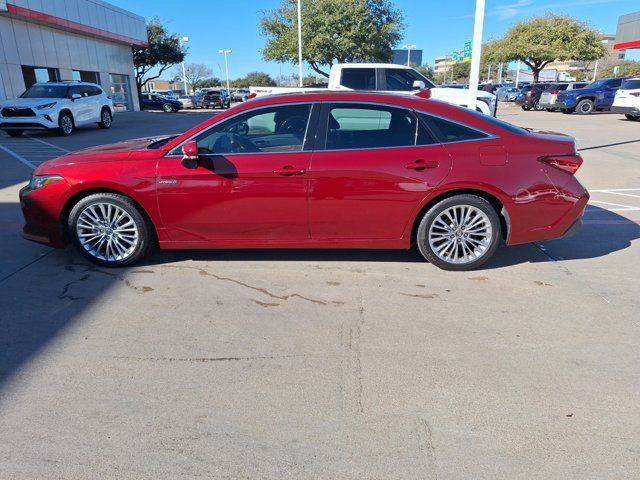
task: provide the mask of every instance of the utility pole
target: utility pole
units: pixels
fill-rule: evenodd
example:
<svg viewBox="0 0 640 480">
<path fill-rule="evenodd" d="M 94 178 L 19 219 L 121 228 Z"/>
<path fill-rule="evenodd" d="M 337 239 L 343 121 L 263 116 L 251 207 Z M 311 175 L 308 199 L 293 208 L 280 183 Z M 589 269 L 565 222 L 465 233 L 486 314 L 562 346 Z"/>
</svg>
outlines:
<svg viewBox="0 0 640 480">
<path fill-rule="evenodd" d="M 516 68 L 516 74 L 515 87 L 518 88 L 520 74 L 521 62 L 522 61 L 518 60 Z"/>
<path fill-rule="evenodd" d="M 298 43 L 299 75 L 299 86 L 302 87 L 303 85 L 303 76 L 302 53 L 302 21 L 301 4 L 302 0 L 298 0 L 297 3 L 298 32 Z"/>
<path fill-rule="evenodd" d="M 183 57 L 182 66 L 183 82 L 185 91 L 185 95 L 188 95 L 188 89 L 186 77 L 185 63 Z M 181 51 L 182 49 L 183 43 L 185 43 L 189 41 L 189 37 L 184 36 L 184 37 L 179 38 L 179 44 Z"/>
<path fill-rule="evenodd" d="M 227 92 L 230 96 L 229 80 L 228 65 L 227 55 L 232 53 L 232 52 L 231 48 L 227 50 L 219 50 L 218 54 L 224 54 L 225 64 L 226 82 Z"/>
<path fill-rule="evenodd" d="M 410 55 L 411 49 L 413 49 L 417 48 L 415 44 L 410 44 L 412 45 L 403 45 L 403 48 L 407 49 L 407 66 L 410 66 Z"/>
<path fill-rule="evenodd" d="M 480 69 L 483 29 L 485 6 L 485 0 L 476 0 L 474 27 L 471 62 L 470 80 L 467 107 L 475 111 L 477 107 L 477 98 Z"/>
</svg>

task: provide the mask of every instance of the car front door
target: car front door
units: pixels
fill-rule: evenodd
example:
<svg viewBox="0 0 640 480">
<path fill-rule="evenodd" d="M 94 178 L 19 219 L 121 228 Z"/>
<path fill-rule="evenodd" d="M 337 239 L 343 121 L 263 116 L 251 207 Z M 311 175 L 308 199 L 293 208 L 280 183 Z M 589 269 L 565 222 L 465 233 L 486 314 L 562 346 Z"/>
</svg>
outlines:
<svg viewBox="0 0 640 480">
<path fill-rule="evenodd" d="M 68 95 L 71 100 L 70 105 L 75 125 L 80 125 L 88 123 L 92 112 L 91 105 L 91 100 L 85 88 L 80 85 L 74 85 L 70 87 Z M 80 95 L 80 98 L 73 99 L 73 95 Z"/>
<path fill-rule="evenodd" d="M 179 146 L 158 162 L 157 173 L 157 196 L 163 223 L 172 241 L 209 242 L 213 245 L 225 243 L 233 244 L 303 243 L 309 239 L 307 204 L 311 142 L 306 140 L 314 128 L 312 103 L 296 103 L 254 109 L 229 118 L 195 135 L 199 156 L 197 168 L 191 169 L 182 165 Z"/>
<path fill-rule="evenodd" d="M 312 158 L 309 191 L 309 218 L 311 237 L 315 240 L 347 239 L 360 240 L 400 239 L 407 231 L 407 226 L 415 214 L 418 206 L 431 190 L 442 182 L 451 169 L 451 159 L 446 150 L 430 135 L 411 110 L 380 104 L 358 103 L 327 103 L 323 105 L 318 136 L 326 132 L 324 146 L 317 146 Z"/>
</svg>

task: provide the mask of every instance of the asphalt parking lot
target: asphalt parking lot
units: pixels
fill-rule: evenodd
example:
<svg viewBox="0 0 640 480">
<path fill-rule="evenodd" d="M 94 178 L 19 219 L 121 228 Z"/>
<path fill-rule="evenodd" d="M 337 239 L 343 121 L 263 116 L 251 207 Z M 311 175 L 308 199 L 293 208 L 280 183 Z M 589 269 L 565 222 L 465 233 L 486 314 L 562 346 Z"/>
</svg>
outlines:
<svg viewBox="0 0 640 480">
<path fill-rule="evenodd" d="M 67 139 L 40 132 L 17 140 L 0 133 L 0 291 L 0 478 L 271 479 L 637 479 L 640 468 L 640 257 L 640 124 L 612 114 L 568 115 L 500 108 L 502 119 L 519 125 L 573 134 L 585 161 L 577 176 L 593 193 L 581 232 L 573 238 L 501 249 L 489 265 L 470 273 L 443 272 L 423 261 L 416 251 L 212 251 L 156 252 L 142 265 L 113 271 L 92 266 L 72 250 L 53 250 L 23 241 L 17 193 L 36 164 L 67 151 L 128 138 L 182 131 L 212 115 L 207 112 L 118 114 L 110 131 L 83 128 Z"/>
</svg>

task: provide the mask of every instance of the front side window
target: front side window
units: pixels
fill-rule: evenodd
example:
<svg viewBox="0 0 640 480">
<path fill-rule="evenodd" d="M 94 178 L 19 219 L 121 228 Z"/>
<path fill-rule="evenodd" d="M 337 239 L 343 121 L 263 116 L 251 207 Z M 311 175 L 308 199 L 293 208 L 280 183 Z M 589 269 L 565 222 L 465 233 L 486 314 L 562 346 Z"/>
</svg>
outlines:
<svg viewBox="0 0 640 480">
<path fill-rule="evenodd" d="M 375 72 L 375 68 L 345 68 L 342 70 L 341 85 L 348 88 L 356 90 L 376 90 Z"/>
<path fill-rule="evenodd" d="M 433 85 L 425 78 L 413 70 L 409 69 L 393 69 L 389 68 L 385 70 L 386 90 L 397 91 L 410 91 L 414 89 L 413 85 L 415 81 L 420 81 L 424 82 L 427 88 L 431 88 Z"/>
<path fill-rule="evenodd" d="M 326 148 L 330 150 L 341 149 L 359 149 L 410 146 L 415 145 L 417 122 L 415 117 L 409 110 L 391 107 L 374 105 L 344 104 L 335 104 L 330 107 L 327 129 Z"/>
<path fill-rule="evenodd" d="M 611 80 L 607 85 L 607 87 L 612 88 L 618 88 L 620 87 L 622 83 L 622 79 L 613 79 L 615 80 Z"/>
<path fill-rule="evenodd" d="M 302 151 L 306 131 L 311 111 L 311 103 L 302 105 L 284 105 L 247 112 L 215 126 L 196 137 L 199 153 L 204 154 L 254 153 L 265 152 L 297 152 Z"/>
</svg>

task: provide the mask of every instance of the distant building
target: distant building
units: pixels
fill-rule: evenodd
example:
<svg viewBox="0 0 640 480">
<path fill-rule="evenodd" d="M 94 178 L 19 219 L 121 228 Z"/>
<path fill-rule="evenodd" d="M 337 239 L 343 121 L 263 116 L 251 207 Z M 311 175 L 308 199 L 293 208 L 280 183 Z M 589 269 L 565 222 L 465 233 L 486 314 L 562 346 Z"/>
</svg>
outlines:
<svg viewBox="0 0 640 480">
<path fill-rule="evenodd" d="M 99 84 L 111 95 L 118 110 L 139 110 L 131 46 L 145 47 L 148 41 L 145 19 L 128 11 L 100 0 L 0 0 L 0 100 L 15 98 L 36 82 L 71 80 L 89 81 Z"/>
<path fill-rule="evenodd" d="M 453 56 L 449 55 L 444 56 L 436 57 L 434 63 L 434 72 L 436 75 L 450 72 L 452 65 L 452 57 Z"/>
<path fill-rule="evenodd" d="M 410 64 L 416 66 L 422 65 L 423 50 L 419 49 L 411 49 L 409 54 L 408 49 L 397 49 L 393 51 L 392 63 L 394 64 L 407 65 L 407 61 L 409 60 Z"/>
</svg>

